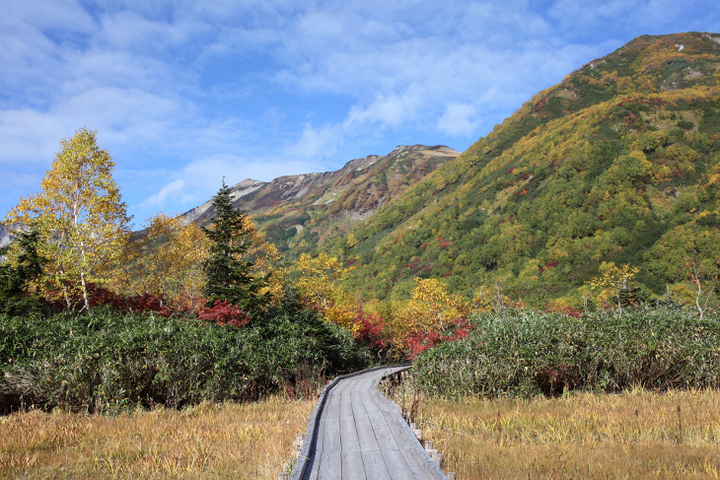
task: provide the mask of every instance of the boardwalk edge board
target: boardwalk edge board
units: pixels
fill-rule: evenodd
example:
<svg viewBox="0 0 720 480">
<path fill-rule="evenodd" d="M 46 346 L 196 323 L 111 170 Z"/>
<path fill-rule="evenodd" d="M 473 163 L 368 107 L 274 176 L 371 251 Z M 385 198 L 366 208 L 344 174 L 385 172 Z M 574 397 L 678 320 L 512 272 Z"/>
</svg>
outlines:
<svg viewBox="0 0 720 480">
<path fill-rule="evenodd" d="M 405 367 L 410 368 L 409 365 L 387 365 L 367 369 L 336 377 L 327 385 L 323 388 L 309 420 L 304 442 L 301 450 L 289 476 L 289 480 L 301 480 L 304 476 L 310 459 L 311 449 L 315 442 L 317 434 L 317 425 L 323 410 L 328 393 L 337 383 L 343 379 L 354 377 L 372 371 L 400 367 Z"/>
<path fill-rule="evenodd" d="M 393 402 L 388 399 L 384 395 L 380 395 L 380 398 L 391 404 L 393 408 L 391 409 L 392 417 L 398 425 L 399 428 L 407 438 L 412 449 L 412 453 L 425 464 L 426 470 L 433 472 L 439 479 L 448 480 L 448 478 L 439 466 L 431 458 L 421 444 Z"/>
</svg>

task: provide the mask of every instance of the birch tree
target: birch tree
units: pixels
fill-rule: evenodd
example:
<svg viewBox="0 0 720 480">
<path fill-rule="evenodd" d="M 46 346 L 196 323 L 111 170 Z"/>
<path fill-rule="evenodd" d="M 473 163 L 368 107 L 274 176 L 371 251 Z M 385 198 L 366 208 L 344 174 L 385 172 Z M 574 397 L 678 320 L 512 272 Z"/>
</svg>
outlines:
<svg viewBox="0 0 720 480">
<path fill-rule="evenodd" d="M 83 127 L 75 132 L 73 137 L 61 142 L 62 150 L 55 155 L 52 165 L 41 183 L 41 192 L 23 198 L 7 215 L 6 225 L 29 225 L 34 222 L 43 239 L 39 246 L 40 253 L 47 259 L 46 278 L 53 287 L 51 291 L 44 292 L 47 297 L 55 296 L 63 298 L 68 308 L 72 308 L 73 298 L 82 297 L 82 310 L 90 310 L 88 287 L 89 283 L 102 284 L 106 279 L 105 274 L 112 263 L 119 255 L 129 229 L 126 204 L 122 202 L 119 189 L 112 177 L 115 164 L 107 151 L 99 149 L 96 140 L 97 132 Z"/>
</svg>

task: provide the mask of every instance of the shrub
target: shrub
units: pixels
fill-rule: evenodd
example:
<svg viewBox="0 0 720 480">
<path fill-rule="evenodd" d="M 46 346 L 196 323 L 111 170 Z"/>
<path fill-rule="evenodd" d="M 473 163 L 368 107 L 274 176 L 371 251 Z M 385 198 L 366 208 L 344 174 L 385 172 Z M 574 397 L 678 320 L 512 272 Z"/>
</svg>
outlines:
<svg viewBox="0 0 720 480">
<path fill-rule="evenodd" d="M 92 317 L 66 311 L 48 319 L 0 316 L 0 392 L 5 409 L 17 407 L 19 402 L 49 407 L 57 405 L 96 412 L 140 405 L 164 404 L 172 408 L 203 401 L 252 400 L 313 377 L 347 372 L 365 367 L 371 356 L 354 341 L 350 332 L 326 322 L 312 312 L 289 306 L 287 302 L 269 311 L 266 316 L 243 328 L 206 322 L 191 318 L 166 318 L 153 314 L 120 313 L 100 308 L 94 309 Z"/>
<path fill-rule="evenodd" d="M 577 318 L 559 313 L 543 313 L 518 309 L 478 315 L 472 318 L 475 328 L 466 338 L 437 346 L 420 354 L 415 364 L 420 385 L 425 391 L 451 397 L 470 394 L 491 397 L 512 395 L 521 396 L 537 394 L 558 395 L 566 390 L 587 389 L 615 392 L 634 386 L 663 390 L 673 388 L 720 388 L 720 319 L 716 313 L 700 321 L 696 313 L 689 309 L 669 309 L 660 307 L 652 310 L 633 310 L 620 317 L 608 312 L 594 312 Z"/>
</svg>

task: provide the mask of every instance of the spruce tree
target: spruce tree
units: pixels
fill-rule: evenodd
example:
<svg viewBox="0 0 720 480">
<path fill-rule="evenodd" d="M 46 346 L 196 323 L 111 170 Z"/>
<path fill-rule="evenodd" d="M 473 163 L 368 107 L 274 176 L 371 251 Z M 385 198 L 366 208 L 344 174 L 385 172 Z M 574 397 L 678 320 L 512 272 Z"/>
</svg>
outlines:
<svg viewBox="0 0 720 480">
<path fill-rule="evenodd" d="M 211 307 L 217 300 L 224 300 L 248 312 L 253 312 L 266 301 L 266 295 L 260 295 L 259 291 L 267 284 L 267 278 L 254 276 L 252 271 L 253 263 L 246 255 L 252 243 L 251 233 L 246 227 L 246 217 L 244 212 L 233 207 L 231 201 L 230 189 L 225 183 L 223 177 L 223 183 L 212 203 L 216 211 L 209 228 L 203 227 L 203 231 L 211 241 L 210 254 L 203 266 L 207 279 L 204 293 Z"/>
<path fill-rule="evenodd" d="M 41 240 L 40 232 L 34 228 L 28 232 L 19 232 L 17 242 L 17 248 L 18 252 L 14 262 L 10 262 L 6 259 L 0 263 L 0 313 L 11 315 L 21 315 L 31 313 L 43 313 L 47 304 L 37 291 L 38 283 L 43 275 L 43 267 L 48 261 L 38 253 L 38 246 Z M 0 259 L 8 254 L 12 245 L 0 248 Z"/>
</svg>

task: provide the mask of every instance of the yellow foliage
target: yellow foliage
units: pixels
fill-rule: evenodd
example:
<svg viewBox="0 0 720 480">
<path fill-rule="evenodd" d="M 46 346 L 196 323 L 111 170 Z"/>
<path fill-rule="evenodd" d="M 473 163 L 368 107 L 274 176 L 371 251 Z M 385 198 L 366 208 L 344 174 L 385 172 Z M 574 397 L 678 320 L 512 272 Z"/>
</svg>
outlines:
<svg viewBox="0 0 720 480">
<path fill-rule="evenodd" d="M 287 269 L 282 267 L 278 266 L 277 262 L 282 258 L 274 244 L 266 241 L 264 232 L 257 231 L 254 224 L 250 218 L 246 216 L 243 219 L 243 230 L 249 232 L 250 239 L 252 243 L 247 253 L 253 260 L 252 272 L 255 277 L 268 277 L 268 284 L 258 292 L 259 296 L 265 293 L 270 293 L 271 303 L 277 303 L 282 298 L 284 286 L 287 275 Z"/>
<path fill-rule="evenodd" d="M 504 294 L 504 289 L 502 284 L 498 282 L 489 287 L 482 285 L 475 291 L 475 295 L 468 308 L 471 313 L 480 313 L 503 309 L 504 308 L 512 305 L 512 300 Z"/>
<path fill-rule="evenodd" d="M 615 266 L 615 262 L 603 262 L 599 268 L 600 276 L 594 278 L 588 282 L 591 286 L 601 288 L 602 290 L 598 297 L 598 304 L 607 305 L 610 299 L 614 297 L 617 302 L 618 309 L 622 314 L 621 297 L 622 292 L 630 290 L 638 285 L 635 277 L 640 269 L 629 264 L 624 264 L 619 267 Z"/>
<path fill-rule="evenodd" d="M 56 154 L 51 167 L 41 184 L 42 192 L 21 199 L 18 205 L 10 210 L 4 223 L 21 229 L 33 225 L 37 228 L 43 239 L 38 248 L 38 253 L 49 260 L 45 273 L 45 278 L 37 285 L 47 298 L 63 298 L 70 309 L 72 296 L 82 294 L 84 302 L 84 309 L 90 309 L 87 292 L 88 283 L 101 284 L 106 283 L 108 270 L 114 260 L 120 257 L 130 219 L 126 212 L 126 204 L 122 202 L 119 190 L 112 177 L 115 164 L 106 150 L 100 150 L 96 143 L 96 131 L 81 127 L 72 138 L 61 142 L 62 151 Z"/>
<path fill-rule="evenodd" d="M 677 283 L 679 284 L 668 285 L 667 290 L 667 295 L 672 301 L 686 305 L 693 305 L 695 300 L 695 292 L 687 284 L 681 283 Z"/>
<path fill-rule="evenodd" d="M 175 303 L 185 303 L 191 310 L 199 306 L 205 279 L 201 264 L 207 255 L 209 244 L 204 232 L 192 222 L 184 226 L 180 217 L 158 213 L 147 219 L 146 229 L 137 234 L 133 234 L 136 238 L 128 242 L 122 256 L 122 261 L 115 266 L 113 282 L 109 285 L 118 293 L 124 295 L 134 295 L 151 294 L 163 297 Z"/>
<path fill-rule="evenodd" d="M 357 308 L 356 303 L 345 290 L 337 284 L 352 268 L 345 268 L 337 258 L 323 253 L 314 258 L 303 253 L 291 268 L 297 275 L 294 286 L 305 299 L 306 303 L 322 314 L 327 320 L 349 328 L 352 324 Z"/>
<path fill-rule="evenodd" d="M 417 301 L 420 314 L 417 323 L 419 327 L 424 330 L 431 331 L 443 330 L 447 321 L 467 315 L 467 307 L 459 294 L 449 294 L 446 289 L 446 285 L 436 279 L 421 279 L 417 277 L 415 279 L 416 285 L 411 292 L 411 299 Z"/>
</svg>

